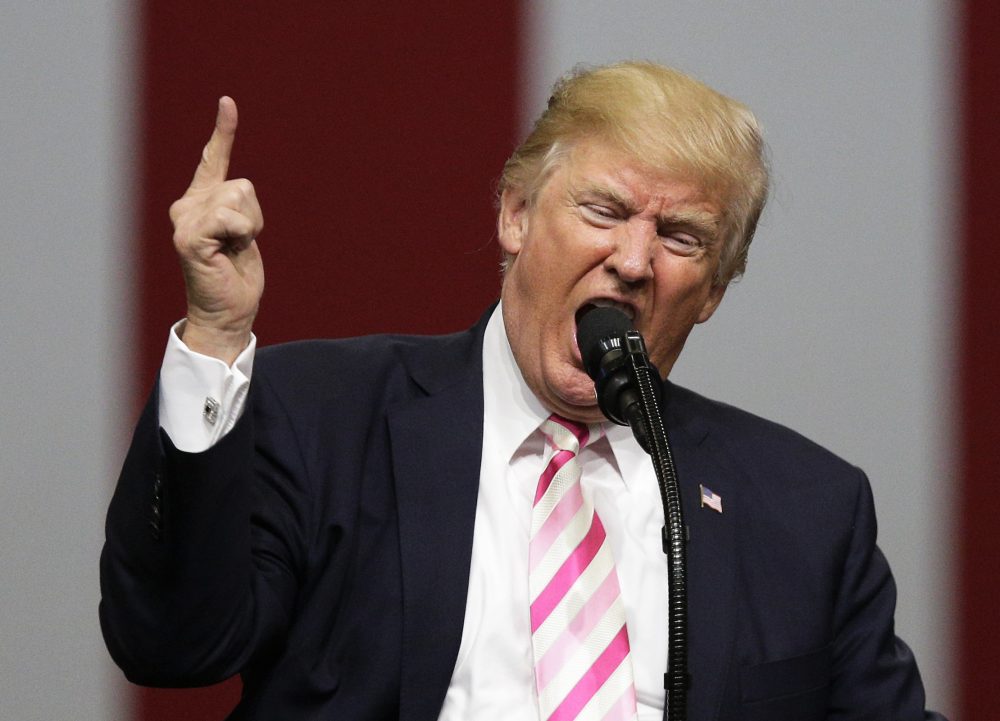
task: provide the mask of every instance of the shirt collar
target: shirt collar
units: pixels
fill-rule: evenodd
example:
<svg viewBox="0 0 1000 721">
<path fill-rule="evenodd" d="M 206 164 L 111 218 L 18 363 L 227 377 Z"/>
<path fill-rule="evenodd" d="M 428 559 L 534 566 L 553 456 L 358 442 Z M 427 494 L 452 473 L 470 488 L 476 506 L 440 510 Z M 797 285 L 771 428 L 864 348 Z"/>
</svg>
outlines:
<svg viewBox="0 0 1000 721">
<path fill-rule="evenodd" d="M 507 463 L 549 414 L 528 387 L 514 358 L 504 326 L 502 314 L 502 304 L 498 304 L 489 320 L 484 335 L 483 356 L 484 406 L 486 422 L 491 425 L 496 448 Z"/>
<path fill-rule="evenodd" d="M 484 406 L 486 422 L 490 424 L 497 450 L 508 463 L 550 414 L 528 387 L 514 358 L 504 326 L 502 314 L 502 304 L 498 304 L 488 321 L 484 336 L 483 356 Z M 603 425 L 607 441 L 601 440 L 595 443 L 597 452 L 606 441 L 610 445 L 612 460 L 628 488 L 630 479 L 639 478 L 644 465 L 649 463 L 649 458 L 634 439 L 629 428 L 606 421 Z M 526 448 L 529 452 L 541 453 L 544 443 L 539 432 L 536 447 Z"/>
</svg>

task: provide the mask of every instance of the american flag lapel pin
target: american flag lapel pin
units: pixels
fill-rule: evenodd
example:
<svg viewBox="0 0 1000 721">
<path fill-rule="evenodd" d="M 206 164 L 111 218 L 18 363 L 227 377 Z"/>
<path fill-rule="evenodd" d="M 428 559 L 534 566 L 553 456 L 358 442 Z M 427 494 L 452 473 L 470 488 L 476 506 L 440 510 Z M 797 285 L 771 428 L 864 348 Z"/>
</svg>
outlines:
<svg viewBox="0 0 1000 721">
<path fill-rule="evenodd" d="M 722 502 L 722 498 L 707 487 L 703 485 L 700 485 L 700 504 L 702 508 L 707 507 L 721 514 L 723 511 Z"/>
</svg>

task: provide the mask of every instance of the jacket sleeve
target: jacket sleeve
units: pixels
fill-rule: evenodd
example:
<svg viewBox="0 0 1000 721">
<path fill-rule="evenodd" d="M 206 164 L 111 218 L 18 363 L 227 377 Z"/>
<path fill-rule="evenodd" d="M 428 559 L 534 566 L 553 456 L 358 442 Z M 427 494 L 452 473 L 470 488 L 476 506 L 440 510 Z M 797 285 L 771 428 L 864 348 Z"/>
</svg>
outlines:
<svg viewBox="0 0 1000 721">
<path fill-rule="evenodd" d="M 294 603 L 301 563 L 307 503 L 301 490 L 304 473 L 294 438 L 278 438 L 273 445 L 261 441 L 256 425 L 281 427 L 248 411 L 222 440 L 202 454 L 178 451 L 158 425 L 156 392 L 143 411 L 109 508 L 101 567 L 100 623 L 109 652 L 131 682 L 146 685 L 182 687 L 214 684 L 243 670 L 282 643 Z M 249 411 L 253 408 L 258 389 L 252 390 Z"/>
<path fill-rule="evenodd" d="M 836 603 L 833 661 L 833 680 L 829 702 L 829 719 L 840 721 L 881 720 L 915 721 L 921 719 L 944 719 L 938 714 L 924 710 L 925 694 L 913 655 L 905 643 L 895 635 L 894 620 L 896 589 L 887 561 L 876 544 L 876 519 L 870 486 L 862 471 L 856 471 L 859 477 L 852 534 Z"/>
</svg>

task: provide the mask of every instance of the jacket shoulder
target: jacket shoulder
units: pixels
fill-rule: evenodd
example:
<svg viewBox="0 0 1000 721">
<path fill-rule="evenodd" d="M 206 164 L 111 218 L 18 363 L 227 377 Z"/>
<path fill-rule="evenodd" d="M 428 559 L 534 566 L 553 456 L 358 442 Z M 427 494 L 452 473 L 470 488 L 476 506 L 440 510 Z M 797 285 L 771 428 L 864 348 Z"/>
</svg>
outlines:
<svg viewBox="0 0 1000 721">
<path fill-rule="evenodd" d="M 729 404 L 708 398 L 693 391 L 671 384 L 668 388 L 668 420 L 676 423 L 697 442 L 707 441 L 726 452 L 748 475 L 758 476 L 762 475 L 784 477 L 826 479 L 831 477 L 852 478 L 864 477 L 858 468 L 815 441 L 786 426 Z"/>
<path fill-rule="evenodd" d="M 452 334 L 431 336 L 386 334 L 340 339 L 305 340 L 264 347 L 255 356 L 252 383 L 259 393 L 265 388 L 288 403 L 300 408 L 350 399 L 380 398 L 387 402 L 427 392 L 457 376 L 481 366 L 481 335 L 472 330 Z"/>
</svg>

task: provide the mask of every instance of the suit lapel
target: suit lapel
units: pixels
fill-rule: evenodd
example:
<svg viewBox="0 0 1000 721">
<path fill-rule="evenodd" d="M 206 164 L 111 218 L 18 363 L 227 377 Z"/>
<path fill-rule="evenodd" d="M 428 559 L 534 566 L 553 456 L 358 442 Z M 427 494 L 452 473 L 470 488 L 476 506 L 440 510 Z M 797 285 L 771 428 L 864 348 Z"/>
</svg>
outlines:
<svg viewBox="0 0 1000 721">
<path fill-rule="evenodd" d="M 687 558 L 689 671 L 692 681 L 688 698 L 688 713 L 691 718 L 716 719 L 729 673 L 735 639 L 736 589 L 736 523 L 739 510 L 737 481 L 738 471 L 728 466 L 726 453 L 716 446 L 718 439 L 713 437 L 691 407 L 670 407 L 677 394 L 672 392 L 667 402 L 668 431 L 681 488 L 684 519 L 689 531 Z M 723 499 L 723 514 L 702 505 L 700 488 L 703 484 Z"/>
<path fill-rule="evenodd" d="M 400 719 L 404 721 L 433 721 L 437 718 L 450 681 L 461 638 L 466 603 L 481 456 L 483 413 L 480 333 L 448 352 L 418 357 L 413 364 L 414 379 L 428 394 L 390 410 L 389 424 L 398 513 L 403 602 Z M 442 363 L 442 356 L 461 360 Z"/>
</svg>

